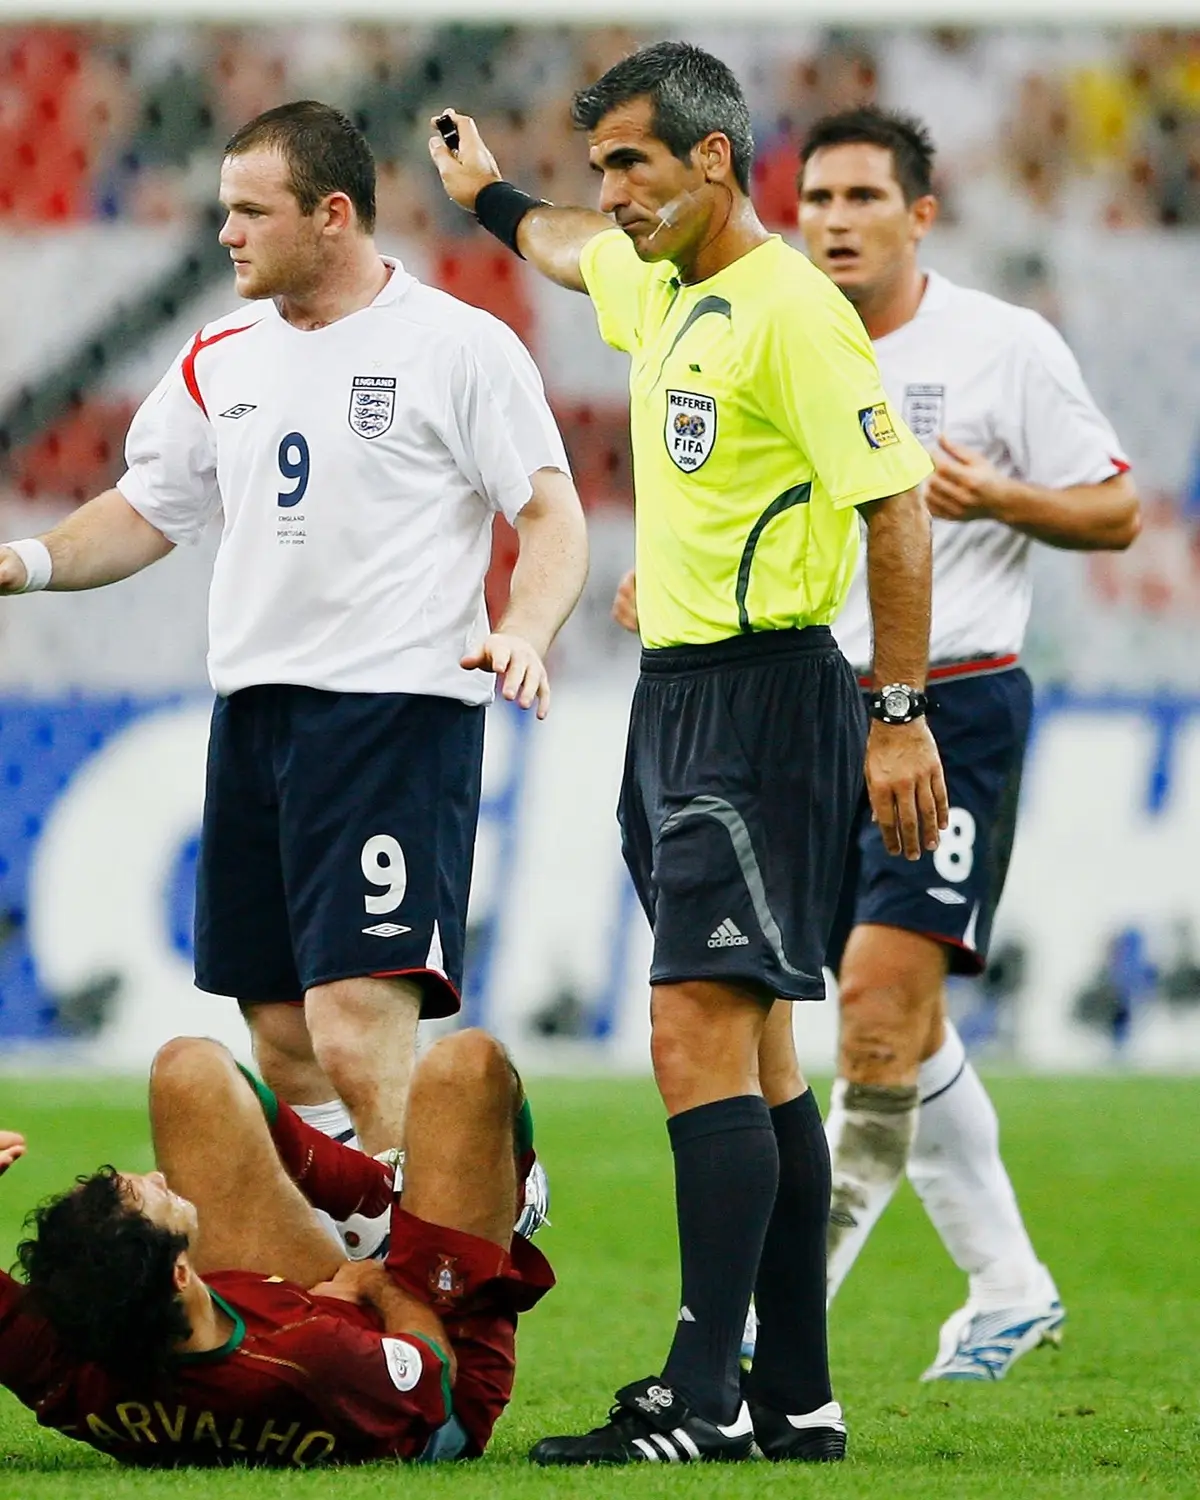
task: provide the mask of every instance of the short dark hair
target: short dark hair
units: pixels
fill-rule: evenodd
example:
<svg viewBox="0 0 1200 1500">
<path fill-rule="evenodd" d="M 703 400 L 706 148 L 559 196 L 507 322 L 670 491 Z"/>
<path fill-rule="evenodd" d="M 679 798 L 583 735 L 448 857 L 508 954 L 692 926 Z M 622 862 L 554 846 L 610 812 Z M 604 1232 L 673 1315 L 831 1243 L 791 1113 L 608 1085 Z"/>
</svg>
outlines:
<svg viewBox="0 0 1200 1500">
<path fill-rule="evenodd" d="M 916 116 L 899 111 L 887 111 L 874 106 L 863 106 L 821 117 L 810 128 L 800 150 L 802 187 L 804 169 L 817 150 L 844 144 L 865 143 L 879 146 L 891 151 L 895 175 L 907 204 L 932 192 L 932 172 L 936 149 L 926 126 Z"/>
<path fill-rule="evenodd" d="M 237 130 L 225 145 L 225 156 L 239 155 L 257 149 L 277 150 L 288 164 L 291 188 L 303 213 L 310 216 L 322 199 L 335 191 L 345 193 L 354 206 L 361 226 L 368 234 L 374 230 L 376 211 L 376 171 L 373 155 L 364 135 L 344 113 L 329 105 L 309 99 L 285 104 L 262 113 Z"/>
<path fill-rule="evenodd" d="M 177 1343 L 190 1335 L 191 1327 L 172 1280 L 176 1259 L 188 1243 L 187 1236 L 157 1225 L 123 1199 L 118 1171 L 107 1165 L 91 1176 L 77 1178 L 75 1187 L 36 1208 L 27 1218 L 25 1228 L 33 1232 L 19 1244 L 17 1253 L 33 1308 L 48 1320 L 71 1355 L 119 1374 L 154 1376 L 168 1370 Z"/>
<path fill-rule="evenodd" d="M 665 40 L 643 48 L 618 62 L 593 84 L 576 93 L 571 107 L 575 126 L 590 131 L 610 111 L 636 98 L 647 97 L 652 105 L 652 132 L 680 160 L 686 162 L 693 147 L 711 133 L 720 132 L 730 140 L 733 172 L 742 192 L 749 192 L 754 146 L 750 115 L 743 91 L 731 70 L 713 55 L 688 43 Z"/>
</svg>

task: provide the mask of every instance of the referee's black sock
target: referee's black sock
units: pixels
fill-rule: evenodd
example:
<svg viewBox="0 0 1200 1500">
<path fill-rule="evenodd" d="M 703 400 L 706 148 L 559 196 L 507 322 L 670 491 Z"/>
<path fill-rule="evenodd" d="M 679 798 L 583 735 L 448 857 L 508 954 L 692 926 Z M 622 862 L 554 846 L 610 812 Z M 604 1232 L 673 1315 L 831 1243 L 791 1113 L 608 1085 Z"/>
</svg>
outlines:
<svg viewBox="0 0 1200 1500">
<path fill-rule="evenodd" d="M 826 1243 L 831 1191 L 830 1156 L 819 1110 L 811 1089 L 769 1112 L 778 1144 L 780 1168 L 778 1193 L 763 1248 L 754 1298 L 759 1322 L 756 1350 L 746 1390 L 750 1399 L 773 1410 L 798 1415 L 813 1412 L 831 1400 L 826 1331 Z"/>
<path fill-rule="evenodd" d="M 662 1377 L 698 1414 L 713 1422 L 730 1423 L 740 1407 L 739 1356 L 744 1324 L 778 1183 L 778 1149 L 768 1107 L 759 1095 L 742 1095 L 699 1106 L 669 1119 L 668 1128 L 674 1154 L 682 1284 L 680 1319 Z"/>
</svg>

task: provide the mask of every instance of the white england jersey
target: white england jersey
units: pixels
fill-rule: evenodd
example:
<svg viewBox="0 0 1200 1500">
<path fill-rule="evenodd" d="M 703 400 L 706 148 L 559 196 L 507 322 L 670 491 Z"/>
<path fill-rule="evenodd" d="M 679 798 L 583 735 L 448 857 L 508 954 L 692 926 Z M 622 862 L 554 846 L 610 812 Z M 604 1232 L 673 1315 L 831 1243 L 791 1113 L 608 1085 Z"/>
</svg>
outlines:
<svg viewBox="0 0 1200 1500">
<path fill-rule="evenodd" d="M 1051 489 L 1099 483 L 1129 468 L 1114 432 L 1093 401 L 1074 356 L 1056 330 L 1038 314 L 930 273 L 918 312 L 907 324 L 874 342 L 885 390 L 916 436 L 934 453 L 939 433 L 985 456 L 1004 474 Z M 1012 664 L 1021 650 L 1032 598 L 1028 562 L 1031 539 L 998 521 L 955 522 L 934 517 L 932 622 L 930 646 L 931 679 L 976 665 Z M 864 548 L 847 602 L 833 629 L 844 653 L 862 675 L 870 670 L 872 652 Z"/>
<path fill-rule="evenodd" d="M 133 507 L 174 543 L 195 542 L 213 516 L 224 522 L 209 597 L 209 674 L 215 690 L 224 696 L 249 685 L 283 683 L 346 692 L 408 692 L 482 703 L 492 695 L 493 674 L 461 669 L 459 659 L 487 633 L 483 586 L 496 512 L 513 521 L 532 495 L 531 476 L 542 467 L 570 471 L 533 359 L 510 329 L 490 315 L 425 286 L 390 259 L 391 278 L 371 305 L 322 328 L 301 332 L 283 320 L 273 301 L 258 301 L 201 330 L 137 412 L 125 443 L 128 470 L 117 486 Z"/>
</svg>

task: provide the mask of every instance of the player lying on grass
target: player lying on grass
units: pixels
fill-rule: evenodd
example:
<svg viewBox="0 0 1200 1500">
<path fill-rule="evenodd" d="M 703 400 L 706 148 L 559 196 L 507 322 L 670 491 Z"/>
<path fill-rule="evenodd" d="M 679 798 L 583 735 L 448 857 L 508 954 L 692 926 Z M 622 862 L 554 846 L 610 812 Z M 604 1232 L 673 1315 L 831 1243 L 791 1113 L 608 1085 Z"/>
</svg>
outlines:
<svg viewBox="0 0 1200 1500">
<path fill-rule="evenodd" d="M 347 1262 L 314 1216 L 314 1205 L 341 1219 L 354 1212 L 377 1212 L 392 1196 L 392 1169 L 321 1135 L 239 1067 L 215 1041 L 179 1038 L 157 1054 L 150 1081 L 150 1116 L 158 1171 L 142 1174 L 103 1168 L 31 1214 L 31 1235 L 18 1248 L 25 1284 L 0 1272 L 0 1380 L 47 1425 L 134 1466 L 274 1466 L 479 1456 L 512 1392 L 516 1320 L 554 1284 L 546 1259 L 512 1228 L 519 1183 L 532 1163 L 531 1128 L 518 1079 L 500 1045 L 482 1032 L 465 1030 L 432 1047 L 414 1074 L 402 1199 L 395 1198 L 388 1259 Z M 0 1131 L 0 1172 L 25 1152 L 22 1137 Z"/>
</svg>

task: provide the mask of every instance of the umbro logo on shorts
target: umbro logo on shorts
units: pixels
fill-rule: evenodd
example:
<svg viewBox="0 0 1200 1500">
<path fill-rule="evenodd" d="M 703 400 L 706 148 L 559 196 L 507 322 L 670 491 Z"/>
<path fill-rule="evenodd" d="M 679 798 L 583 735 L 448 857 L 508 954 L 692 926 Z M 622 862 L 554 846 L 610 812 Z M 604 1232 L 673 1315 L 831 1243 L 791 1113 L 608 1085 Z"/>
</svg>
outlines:
<svg viewBox="0 0 1200 1500">
<path fill-rule="evenodd" d="M 221 417 L 236 420 L 256 410 L 256 404 L 240 403 L 218 414 Z"/>
<path fill-rule="evenodd" d="M 412 927 L 389 922 L 385 922 L 361 929 L 364 934 L 385 938 L 395 937 L 411 931 Z"/>
<path fill-rule="evenodd" d="M 946 887 L 933 887 L 926 890 L 927 895 L 945 905 L 966 905 L 969 899 L 960 892 Z"/>
<path fill-rule="evenodd" d="M 710 949 L 737 946 L 745 946 L 749 944 L 749 938 L 742 934 L 732 919 L 726 918 L 710 936 L 707 945 Z"/>
</svg>

